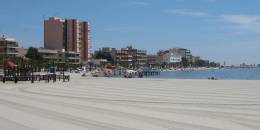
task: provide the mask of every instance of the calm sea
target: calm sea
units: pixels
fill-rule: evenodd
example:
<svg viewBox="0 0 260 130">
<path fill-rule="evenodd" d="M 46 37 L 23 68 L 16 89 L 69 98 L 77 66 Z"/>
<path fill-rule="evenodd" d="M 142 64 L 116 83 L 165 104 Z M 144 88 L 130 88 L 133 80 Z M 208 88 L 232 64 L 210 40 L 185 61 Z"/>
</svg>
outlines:
<svg viewBox="0 0 260 130">
<path fill-rule="evenodd" d="M 162 73 L 158 76 L 152 77 L 154 78 L 158 78 L 177 79 L 206 79 L 209 77 L 214 77 L 218 79 L 227 80 L 260 80 L 260 68 L 237 68 L 235 69 L 226 69 L 212 70 L 194 71 L 184 72 L 186 71 L 168 72 L 160 72 Z"/>
</svg>

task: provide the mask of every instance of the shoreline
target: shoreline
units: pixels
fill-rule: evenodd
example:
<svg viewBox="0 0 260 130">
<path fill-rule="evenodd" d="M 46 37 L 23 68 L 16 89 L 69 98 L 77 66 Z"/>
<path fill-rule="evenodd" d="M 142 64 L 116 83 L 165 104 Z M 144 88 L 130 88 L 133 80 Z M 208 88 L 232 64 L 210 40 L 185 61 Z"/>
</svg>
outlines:
<svg viewBox="0 0 260 130">
<path fill-rule="evenodd" d="M 212 68 L 202 67 L 193 67 L 189 68 L 175 68 L 169 69 L 161 70 L 161 72 L 179 72 L 194 71 L 200 71 L 213 70 L 217 70 L 224 69 L 226 68 L 222 68 L 216 67 L 217 68 L 213 67 L 214 68 L 210 67 Z"/>
<path fill-rule="evenodd" d="M 132 80 L 156 80 L 175 81 L 177 80 L 190 81 L 188 80 L 193 81 L 260 81 L 260 80 L 252 79 L 223 79 L 211 80 L 204 78 L 206 79 L 186 79 L 170 78 L 155 78 L 151 76 L 152 77 L 138 78 L 132 78 L 116 77 L 83 77 L 83 79 L 117 79 Z"/>
</svg>

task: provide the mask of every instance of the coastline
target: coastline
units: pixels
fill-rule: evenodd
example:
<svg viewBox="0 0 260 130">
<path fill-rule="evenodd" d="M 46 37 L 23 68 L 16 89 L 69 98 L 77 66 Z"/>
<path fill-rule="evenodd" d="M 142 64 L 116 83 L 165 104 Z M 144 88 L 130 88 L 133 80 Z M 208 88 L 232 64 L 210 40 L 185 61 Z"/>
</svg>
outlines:
<svg viewBox="0 0 260 130">
<path fill-rule="evenodd" d="M 219 129 L 228 130 L 232 129 L 241 130 L 251 130 L 259 128 L 260 104 L 260 81 L 254 80 L 194 80 L 190 79 L 186 80 L 172 79 L 135 79 L 113 78 L 105 78 L 83 77 L 77 74 L 73 74 L 70 82 L 60 83 L 54 83 L 36 82 L 32 84 L 28 82 L 21 82 L 17 84 L 10 82 L 4 84 L 0 83 L 0 103 L 0 129 L 23 129 L 21 130 L 40 129 L 50 130 L 54 129 L 71 130 L 71 129 L 84 130 L 88 129 L 95 130 L 112 130 L 116 129 L 133 130 L 140 129 L 173 130 L 188 129 L 211 130 Z"/>
<path fill-rule="evenodd" d="M 211 69 L 203 70 L 185 71 L 164 71 L 158 76 L 155 78 L 180 79 L 207 79 L 213 77 L 219 80 L 260 80 L 260 68 L 221 68 L 219 69 Z"/>
<path fill-rule="evenodd" d="M 178 68 L 164 69 L 160 71 L 163 72 L 186 72 L 189 71 L 187 72 L 192 71 L 202 71 L 213 70 L 217 70 L 224 69 L 226 68 L 212 67 L 189 67 L 187 68 Z"/>
</svg>

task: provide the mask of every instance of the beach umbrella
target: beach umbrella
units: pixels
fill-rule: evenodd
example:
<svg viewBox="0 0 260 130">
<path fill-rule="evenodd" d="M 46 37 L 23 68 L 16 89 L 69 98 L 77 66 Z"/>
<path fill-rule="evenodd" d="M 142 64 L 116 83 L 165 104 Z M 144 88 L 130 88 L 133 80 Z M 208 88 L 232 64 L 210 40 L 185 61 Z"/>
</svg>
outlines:
<svg viewBox="0 0 260 130">
<path fill-rule="evenodd" d="M 18 66 L 10 60 L 8 60 L 5 62 L 5 66 L 10 68 L 14 68 Z"/>
</svg>

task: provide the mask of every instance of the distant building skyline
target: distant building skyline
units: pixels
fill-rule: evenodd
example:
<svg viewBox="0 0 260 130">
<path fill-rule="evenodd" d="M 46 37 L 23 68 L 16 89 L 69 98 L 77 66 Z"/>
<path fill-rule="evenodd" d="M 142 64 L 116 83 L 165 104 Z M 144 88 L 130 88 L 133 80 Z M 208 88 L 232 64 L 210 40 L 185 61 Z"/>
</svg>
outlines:
<svg viewBox="0 0 260 130">
<path fill-rule="evenodd" d="M 260 8 L 258 7 L 260 1 L 256 0 L 244 1 L 246 0 L 163 0 L 159 1 L 151 0 L 111 0 L 107 1 L 85 0 L 66 1 L 60 0 L 47 0 L 41 1 L 29 0 L 23 1 L 10 0 L 1 2 L 2 5 L 9 5 L 0 7 L 0 13 L 3 20 L 0 21 L 0 35 L 5 35 L 8 37 L 14 37 L 19 41 L 21 47 L 27 47 L 32 46 L 39 47 L 44 45 L 44 32 L 43 23 L 44 19 L 55 16 L 72 19 L 72 18 L 89 21 L 91 24 L 91 41 L 93 50 L 103 47 L 109 46 L 119 48 L 123 47 L 127 45 L 132 45 L 138 48 L 147 50 L 148 54 L 155 54 L 158 50 L 162 50 L 175 47 L 189 48 L 194 53 L 192 54 L 201 56 L 201 58 L 219 62 L 228 64 L 239 64 L 244 62 L 251 64 L 259 64 L 260 59 L 259 55 L 260 41 Z"/>
<path fill-rule="evenodd" d="M 146 50 L 142 50 L 135 48 L 131 46 L 127 46 L 123 48 L 116 48 L 106 47 L 100 48 L 94 52 L 94 56 L 93 59 L 100 59 L 97 57 L 99 53 L 107 54 L 111 56 L 112 58 L 108 60 L 113 60 L 114 63 L 113 64 L 120 66 L 133 68 L 137 68 L 145 66 L 147 63 L 147 54 Z M 110 58 L 109 56 L 105 58 Z"/>
</svg>

